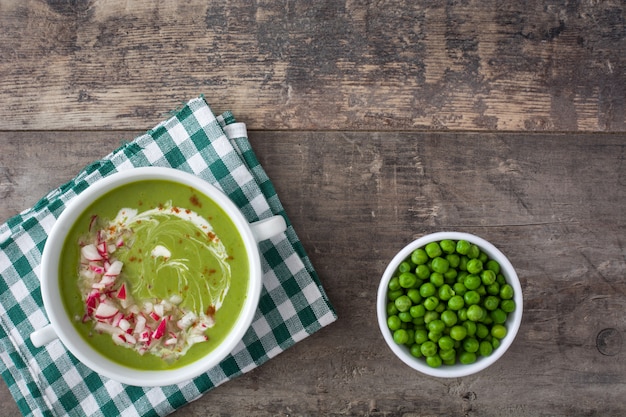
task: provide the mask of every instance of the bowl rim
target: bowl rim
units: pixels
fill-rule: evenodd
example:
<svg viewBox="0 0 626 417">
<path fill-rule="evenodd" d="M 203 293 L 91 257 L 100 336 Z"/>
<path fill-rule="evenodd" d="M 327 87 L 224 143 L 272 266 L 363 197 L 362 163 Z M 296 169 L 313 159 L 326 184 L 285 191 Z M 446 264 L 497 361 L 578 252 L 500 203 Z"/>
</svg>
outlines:
<svg viewBox="0 0 626 417">
<path fill-rule="evenodd" d="M 452 378 L 472 375 L 489 367 L 505 354 L 515 339 L 520 328 L 523 312 L 523 295 L 520 281 L 515 269 L 507 257 L 496 247 L 485 239 L 471 233 L 450 231 L 442 231 L 427 234 L 416 239 L 404 246 L 392 259 L 387 266 L 382 276 L 377 293 L 377 317 L 380 330 L 387 345 L 400 360 L 412 368 L 426 375 L 444 378 Z M 409 256 L 414 250 L 434 241 L 440 241 L 446 239 L 457 240 L 466 240 L 479 246 L 489 257 L 498 261 L 501 266 L 501 271 L 507 281 L 514 289 L 514 299 L 516 303 L 516 310 L 507 317 L 507 335 L 502 339 L 501 344 L 490 356 L 479 358 L 475 363 L 467 365 L 458 364 L 436 368 L 429 367 L 422 359 L 413 357 L 406 346 L 400 346 L 394 342 L 392 334 L 387 326 L 387 286 L 399 264 Z"/>
<path fill-rule="evenodd" d="M 251 324 L 257 309 L 262 287 L 262 272 L 259 249 L 249 223 L 235 204 L 219 189 L 203 179 L 187 172 L 172 168 L 158 167 L 140 167 L 119 171 L 96 181 L 70 201 L 53 226 L 48 236 L 42 255 L 40 284 L 44 308 L 50 322 L 59 339 L 50 343 L 61 342 L 78 360 L 98 374 L 128 385 L 148 387 L 170 385 L 193 379 L 215 366 L 236 348 Z M 122 365 L 96 351 L 82 337 L 75 329 L 62 301 L 59 301 L 58 269 L 59 259 L 65 237 L 75 221 L 93 201 L 116 188 L 131 183 L 154 179 L 170 181 L 192 187 L 210 198 L 227 213 L 240 233 L 248 254 L 249 272 L 249 279 L 246 299 L 230 332 L 225 339 L 207 354 L 184 366 L 165 370 L 142 370 Z M 52 271 L 52 276 L 47 274 Z"/>
</svg>

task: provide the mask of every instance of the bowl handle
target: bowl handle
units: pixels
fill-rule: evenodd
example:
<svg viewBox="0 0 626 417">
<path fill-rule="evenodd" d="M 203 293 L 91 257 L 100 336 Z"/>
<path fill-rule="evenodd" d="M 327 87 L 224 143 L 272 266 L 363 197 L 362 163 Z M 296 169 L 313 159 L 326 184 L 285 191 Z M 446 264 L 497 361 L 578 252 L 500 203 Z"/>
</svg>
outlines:
<svg viewBox="0 0 626 417">
<path fill-rule="evenodd" d="M 35 331 L 30 335 L 30 339 L 32 343 L 36 348 L 41 347 L 54 340 L 58 338 L 58 336 L 55 331 L 52 325 L 50 324 L 40 329 Z"/>
<path fill-rule="evenodd" d="M 276 215 L 269 218 L 264 219 L 250 224 L 251 229 L 256 240 L 258 242 L 268 239 L 281 233 L 286 230 L 286 223 L 284 218 L 280 215 Z"/>
</svg>

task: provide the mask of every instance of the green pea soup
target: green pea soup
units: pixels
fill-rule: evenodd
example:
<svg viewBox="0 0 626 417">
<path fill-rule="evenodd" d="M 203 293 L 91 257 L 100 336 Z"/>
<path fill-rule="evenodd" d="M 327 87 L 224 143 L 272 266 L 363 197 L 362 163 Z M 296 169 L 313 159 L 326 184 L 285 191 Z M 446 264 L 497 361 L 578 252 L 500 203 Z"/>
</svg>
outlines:
<svg viewBox="0 0 626 417">
<path fill-rule="evenodd" d="M 77 331 L 97 352 L 118 363 L 135 369 L 156 370 L 173 369 L 189 364 L 209 353 L 222 342 L 237 320 L 245 301 L 249 278 L 249 264 L 244 243 L 232 220 L 213 200 L 189 186 L 166 180 L 148 180 L 123 185 L 109 192 L 90 205 L 81 215 L 72 227 L 62 248 L 59 270 L 59 280 L 64 306 Z M 182 356 L 173 361 L 168 361 L 149 353 L 141 355 L 133 349 L 115 344 L 109 334 L 94 331 L 92 323 L 81 320 L 85 313 L 86 306 L 79 289 L 78 278 L 81 256 L 81 241 L 89 230 L 94 218 L 113 220 L 123 208 L 135 209 L 139 213 L 156 209 L 170 207 L 192 211 L 208 221 L 228 254 L 226 261 L 230 270 L 230 284 L 220 306 L 214 313 L 215 324 L 206 331 L 207 341 L 195 344 Z M 124 272 L 132 295 L 138 299 L 156 298 L 165 299 L 177 294 L 182 300 L 182 305 L 190 309 L 205 308 L 213 302 L 197 288 L 207 288 L 210 293 L 223 278 L 220 266 L 211 264 L 208 254 L 193 244 L 198 230 L 185 221 L 175 221 L 158 225 L 167 229 L 159 234 L 164 242 L 157 243 L 168 246 L 171 258 L 185 258 L 187 275 L 181 279 L 180 270 L 168 268 L 150 258 L 150 246 L 157 242 L 152 242 L 150 231 L 137 236 L 132 245 L 119 251 L 118 257 L 124 262 Z"/>
</svg>

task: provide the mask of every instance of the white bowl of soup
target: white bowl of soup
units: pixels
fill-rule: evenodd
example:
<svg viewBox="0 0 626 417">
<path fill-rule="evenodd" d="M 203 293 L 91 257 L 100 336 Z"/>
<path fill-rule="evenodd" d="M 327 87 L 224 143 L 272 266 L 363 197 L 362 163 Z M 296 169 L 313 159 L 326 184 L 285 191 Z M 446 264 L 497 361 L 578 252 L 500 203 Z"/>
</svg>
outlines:
<svg viewBox="0 0 626 417">
<path fill-rule="evenodd" d="M 251 323 L 258 305 L 262 284 L 262 272 L 258 242 L 280 234 L 287 228 L 283 216 L 275 216 L 250 224 L 234 203 L 222 192 L 197 176 L 170 168 L 146 167 L 131 169 L 115 173 L 92 184 L 70 202 L 53 227 L 44 247 L 41 266 L 41 287 L 43 302 L 50 324 L 34 332 L 30 339 L 37 348 L 58 339 L 79 361 L 99 374 L 126 384 L 138 386 L 165 386 L 192 379 L 206 372 L 225 358 L 241 340 Z"/>
</svg>

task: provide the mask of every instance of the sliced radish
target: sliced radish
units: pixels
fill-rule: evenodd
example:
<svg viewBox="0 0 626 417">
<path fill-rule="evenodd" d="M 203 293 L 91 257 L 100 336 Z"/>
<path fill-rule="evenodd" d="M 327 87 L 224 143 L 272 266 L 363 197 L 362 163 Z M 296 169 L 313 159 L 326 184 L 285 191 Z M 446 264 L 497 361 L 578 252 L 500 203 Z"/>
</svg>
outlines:
<svg viewBox="0 0 626 417">
<path fill-rule="evenodd" d="M 156 330 L 153 332 L 152 337 L 154 339 L 160 339 L 165 333 L 167 323 L 167 319 L 162 319 L 164 320 L 161 320 Z"/>
<path fill-rule="evenodd" d="M 118 276 L 122 270 L 123 264 L 121 261 L 116 260 L 112 263 L 111 263 L 105 273 L 105 276 Z"/>
<path fill-rule="evenodd" d="M 127 296 L 126 295 L 126 287 L 124 283 L 122 283 L 117 293 L 116 297 L 121 300 L 126 300 Z"/>
<path fill-rule="evenodd" d="M 103 303 L 99 304 L 95 311 L 95 317 L 98 319 L 111 319 L 117 314 L 119 310 L 114 306 L 108 303 Z"/>
<path fill-rule="evenodd" d="M 86 259 L 90 261 L 98 261 L 103 259 L 102 255 L 99 253 L 95 245 L 91 244 L 84 246 L 81 249 L 81 255 Z"/>
</svg>

